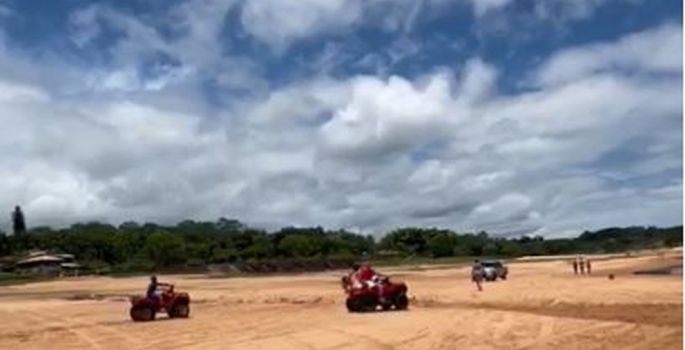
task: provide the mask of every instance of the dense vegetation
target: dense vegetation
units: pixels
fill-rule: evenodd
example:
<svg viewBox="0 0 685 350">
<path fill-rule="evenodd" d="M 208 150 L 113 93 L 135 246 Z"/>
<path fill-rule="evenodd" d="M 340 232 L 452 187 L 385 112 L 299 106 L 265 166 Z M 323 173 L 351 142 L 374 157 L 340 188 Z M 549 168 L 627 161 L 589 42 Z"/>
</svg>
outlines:
<svg viewBox="0 0 685 350">
<path fill-rule="evenodd" d="M 363 257 L 386 259 L 409 256 L 430 258 L 483 256 L 514 257 L 527 255 L 615 252 L 637 249 L 682 245 L 682 226 L 667 228 L 644 227 L 612 228 L 594 232 L 586 232 L 576 238 L 562 239 L 545 239 L 541 237 L 497 238 L 482 232 L 475 234 L 461 234 L 448 230 L 429 228 L 402 228 L 387 233 L 378 242 L 370 235 L 365 236 L 342 230 L 325 230 L 321 227 L 309 228 L 285 228 L 272 232 L 251 228 L 237 221 L 222 218 L 215 222 L 184 221 L 174 226 L 164 226 L 148 223 L 142 225 L 132 222 L 123 223 L 117 227 L 100 223 L 79 223 L 68 228 L 56 230 L 48 227 L 35 227 L 20 235 L 0 235 L 0 256 L 19 255 L 29 249 L 38 249 L 74 254 L 78 260 L 89 268 L 112 272 L 141 271 L 203 267 L 209 264 L 229 263 L 244 266 L 259 266 L 258 270 L 276 271 L 309 267 L 319 268 L 345 265 Z"/>
</svg>

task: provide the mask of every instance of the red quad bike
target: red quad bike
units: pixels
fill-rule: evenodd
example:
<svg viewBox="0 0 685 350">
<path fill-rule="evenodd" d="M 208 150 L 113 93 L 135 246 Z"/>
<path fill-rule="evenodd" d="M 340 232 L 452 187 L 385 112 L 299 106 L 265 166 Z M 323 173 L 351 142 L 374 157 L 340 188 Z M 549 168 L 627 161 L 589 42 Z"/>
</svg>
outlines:
<svg viewBox="0 0 685 350">
<path fill-rule="evenodd" d="M 155 319 L 157 313 L 163 311 L 167 313 L 170 318 L 188 318 L 190 311 L 190 299 L 187 293 L 174 291 L 174 286 L 170 285 L 161 294 L 160 298 L 155 299 L 144 296 L 134 296 L 130 298 L 131 305 L 130 312 L 130 316 L 133 321 L 151 321 Z"/>
<path fill-rule="evenodd" d="M 374 311 L 379 307 L 385 311 L 392 309 L 399 310 L 407 310 L 409 302 L 407 295 L 408 288 L 405 283 L 401 282 L 397 283 L 390 281 L 388 277 L 381 278 L 382 290 L 384 302 L 381 302 L 379 292 L 379 286 L 375 286 L 370 288 L 365 286 L 361 287 L 354 287 L 349 276 L 344 276 L 342 279 L 342 286 L 347 295 L 346 306 L 349 312 L 363 312 Z"/>
</svg>

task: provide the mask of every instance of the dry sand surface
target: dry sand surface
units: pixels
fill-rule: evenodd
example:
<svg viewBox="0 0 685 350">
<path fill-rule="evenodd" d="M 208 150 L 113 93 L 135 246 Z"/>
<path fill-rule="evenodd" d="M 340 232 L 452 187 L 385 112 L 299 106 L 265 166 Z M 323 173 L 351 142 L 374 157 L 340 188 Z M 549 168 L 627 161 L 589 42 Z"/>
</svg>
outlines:
<svg viewBox="0 0 685 350">
<path fill-rule="evenodd" d="M 0 287 L 0 349 L 283 349 L 410 349 L 414 350 L 429 349 L 682 349 L 682 276 L 635 276 L 630 272 L 641 268 L 682 264 L 682 257 L 656 256 L 594 262 L 592 277 L 573 277 L 568 262 L 560 261 L 510 264 L 511 277 L 508 281 L 486 283 L 483 292 L 476 292 L 465 268 L 397 268 L 384 270 L 395 279 L 407 281 L 413 299 L 409 311 L 359 314 L 347 314 L 339 281 L 342 271 L 291 276 L 241 278 L 209 278 L 202 276 L 160 276 L 160 280 L 174 282 L 178 288 L 192 294 L 191 319 L 169 320 L 163 315 L 153 323 L 134 323 L 129 320 L 126 295 L 143 292 L 147 278 L 81 278 L 6 287 Z M 606 277 L 611 271 L 617 275 L 613 281 Z"/>
</svg>

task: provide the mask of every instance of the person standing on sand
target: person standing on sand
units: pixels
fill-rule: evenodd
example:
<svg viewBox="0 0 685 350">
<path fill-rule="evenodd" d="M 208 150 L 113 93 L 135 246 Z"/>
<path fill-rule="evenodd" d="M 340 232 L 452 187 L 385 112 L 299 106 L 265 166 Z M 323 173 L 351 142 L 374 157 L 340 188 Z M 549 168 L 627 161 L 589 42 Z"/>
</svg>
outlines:
<svg viewBox="0 0 685 350">
<path fill-rule="evenodd" d="M 577 259 L 574 259 L 572 262 L 573 269 L 574 275 L 578 275 L 578 263 Z"/>
<path fill-rule="evenodd" d="M 579 261 L 581 275 L 584 275 L 585 273 L 585 262 L 583 258 L 580 258 Z"/>
<path fill-rule="evenodd" d="M 587 274 L 590 275 L 591 275 L 591 263 L 590 259 L 587 259 L 586 262 L 586 266 Z"/>
<path fill-rule="evenodd" d="M 483 278 L 483 267 L 479 260 L 477 258 L 475 261 L 474 259 L 474 263 L 472 266 L 471 276 L 472 282 L 476 283 L 478 290 L 478 291 L 482 291 L 482 285 L 481 285 Z"/>
</svg>

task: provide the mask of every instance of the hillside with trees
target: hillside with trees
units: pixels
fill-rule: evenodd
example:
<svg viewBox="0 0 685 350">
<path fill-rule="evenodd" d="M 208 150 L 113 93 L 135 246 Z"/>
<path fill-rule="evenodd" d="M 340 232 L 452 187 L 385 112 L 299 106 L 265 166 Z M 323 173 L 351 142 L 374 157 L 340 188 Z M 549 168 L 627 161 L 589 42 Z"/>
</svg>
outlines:
<svg viewBox="0 0 685 350">
<path fill-rule="evenodd" d="M 75 224 L 67 228 L 34 227 L 19 235 L 0 234 L 0 256 L 19 256 L 27 251 L 36 249 L 73 254 L 89 270 L 101 273 L 204 270 L 208 265 L 232 265 L 243 271 L 290 271 L 345 267 L 356 260 L 367 258 L 378 260 L 394 258 L 420 257 L 426 259 L 456 257 L 497 257 L 510 258 L 532 255 L 591 253 L 611 253 L 649 248 L 673 247 L 682 245 L 682 226 L 666 228 L 644 227 L 609 228 L 593 232 L 585 232 L 576 238 L 548 239 L 538 236 L 533 237 L 501 238 L 485 233 L 458 233 L 450 230 L 433 228 L 401 228 L 385 233 L 379 241 L 370 235 L 363 235 L 343 230 L 327 230 L 321 227 L 302 228 L 288 227 L 272 232 L 249 227 L 238 221 L 222 218 L 215 222 L 184 221 L 172 226 L 127 222 L 117 226 L 96 222 Z"/>
</svg>

